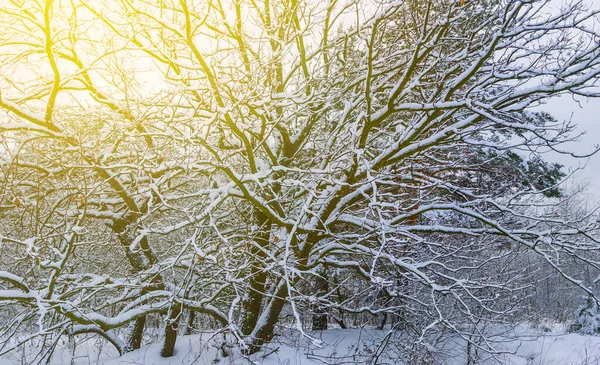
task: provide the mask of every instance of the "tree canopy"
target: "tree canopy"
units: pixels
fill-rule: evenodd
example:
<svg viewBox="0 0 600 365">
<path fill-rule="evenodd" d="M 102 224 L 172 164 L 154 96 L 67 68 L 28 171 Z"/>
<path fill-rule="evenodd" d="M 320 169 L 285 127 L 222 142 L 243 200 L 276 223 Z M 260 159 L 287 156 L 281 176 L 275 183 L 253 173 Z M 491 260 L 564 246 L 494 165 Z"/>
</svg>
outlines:
<svg viewBox="0 0 600 365">
<path fill-rule="evenodd" d="M 573 216 L 559 208 L 571 196 L 560 187 L 566 175 L 557 164 L 545 161 L 542 154 L 576 138 L 573 125 L 532 110 L 558 94 L 597 97 L 600 59 L 598 15 L 575 0 L 552 12 L 549 0 L 458 1 L 162 0 L 11 0 L 0 4 L 0 72 L 1 212 L 0 303 L 16 313 L 1 327 L 3 340 L 19 329 L 54 340 L 65 334 L 98 333 L 123 352 L 139 348 L 150 317 L 165 323 L 163 356 L 171 356 L 179 325 L 198 323 L 220 329 L 249 355 L 271 340 L 281 324 L 304 332 L 303 321 L 310 315 L 350 327 L 350 319 L 365 315 L 378 325 L 387 318 L 410 333 L 414 342 L 426 346 L 431 333 L 441 328 L 463 333 L 462 324 L 483 316 L 498 317 L 519 314 L 532 276 L 519 260 L 534 258 L 594 299 L 598 295 L 570 262 L 597 270 L 598 223 L 594 212 Z M 20 345 L 6 342 L 0 354 Z"/>
</svg>

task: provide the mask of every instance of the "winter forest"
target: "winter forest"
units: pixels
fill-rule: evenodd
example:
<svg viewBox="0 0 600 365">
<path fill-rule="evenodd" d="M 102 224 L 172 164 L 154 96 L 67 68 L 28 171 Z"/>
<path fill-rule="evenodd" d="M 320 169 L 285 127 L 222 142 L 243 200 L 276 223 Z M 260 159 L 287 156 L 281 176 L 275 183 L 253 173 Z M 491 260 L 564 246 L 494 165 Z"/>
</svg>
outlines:
<svg viewBox="0 0 600 365">
<path fill-rule="evenodd" d="M 585 160 L 564 146 L 578 139 L 577 120 L 559 120 L 543 109 L 559 95 L 585 100 L 600 96 L 600 11 L 579 0 L 0 0 L 0 364 L 289 364 L 600 364 L 600 265 L 600 206 L 584 186 L 572 183 L 572 172 L 552 160 L 558 153 Z M 566 359 L 552 356 L 566 351 L 569 340 L 579 346 Z"/>
</svg>

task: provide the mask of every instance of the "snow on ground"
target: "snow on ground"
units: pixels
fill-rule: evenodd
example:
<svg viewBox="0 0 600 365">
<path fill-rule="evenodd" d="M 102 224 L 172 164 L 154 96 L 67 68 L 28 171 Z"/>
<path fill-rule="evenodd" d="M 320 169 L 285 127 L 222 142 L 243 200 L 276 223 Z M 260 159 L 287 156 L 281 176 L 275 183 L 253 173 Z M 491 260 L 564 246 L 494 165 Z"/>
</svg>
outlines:
<svg viewBox="0 0 600 365">
<path fill-rule="evenodd" d="M 527 327 L 511 332 L 510 336 L 517 335 L 519 339 L 506 339 L 497 345 L 499 353 L 492 355 L 479 352 L 475 364 L 542 365 L 600 365 L 600 336 L 589 336 L 565 333 L 563 328 L 559 329 L 546 327 L 540 328 Z M 378 347 L 389 331 L 350 329 L 346 330 L 334 329 L 315 334 L 323 343 L 322 349 L 298 336 L 289 335 L 280 337 L 262 353 L 252 357 L 253 363 L 263 365 L 282 365 L 363 364 L 371 362 L 378 352 Z M 206 334 L 180 337 L 177 342 L 175 355 L 165 360 L 159 356 L 161 344 L 152 344 L 118 358 L 116 351 L 107 344 L 96 341 L 88 341 L 77 345 L 73 364 L 78 365 L 100 364 L 105 365 L 226 365 L 249 364 L 249 361 L 236 351 L 225 359 L 216 345 L 220 338 Z M 439 364 L 462 365 L 466 364 L 464 340 L 455 339 L 447 339 L 437 345 Z M 23 350 L 0 358 L 0 365 L 35 364 L 34 355 L 40 346 L 32 345 Z M 395 357 L 399 348 L 390 342 L 385 351 L 378 359 L 378 364 L 400 364 Z M 66 345 L 56 349 L 51 365 L 67 364 L 71 363 L 71 353 Z"/>
<path fill-rule="evenodd" d="M 594 336 L 587 336 L 576 334 L 568 334 L 564 335 L 553 335 L 543 336 L 536 339 L 522 341 L 520 344 L 515 341 L 510 343 L 507 347 L 513 351 L 516 350 L 516 354 L 505 354 L 500 357 L 505 364 L 548 365 L 596 365 L 600 364 L 600 337 Z"/>
</svg>

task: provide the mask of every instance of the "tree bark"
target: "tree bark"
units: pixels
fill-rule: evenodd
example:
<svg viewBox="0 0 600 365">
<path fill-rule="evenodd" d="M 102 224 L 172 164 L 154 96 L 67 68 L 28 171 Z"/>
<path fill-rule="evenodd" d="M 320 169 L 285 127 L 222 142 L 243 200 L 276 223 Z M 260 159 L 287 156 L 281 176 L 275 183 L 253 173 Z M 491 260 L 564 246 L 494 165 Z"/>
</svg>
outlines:
<svg viewBox="0 0 600 365">
<path fill-rule="evenodd" d="M 312 330 L 317 331 L 328 330 L 328 314 L 326 309 L 318 303 L 314 305 L 312 320 Z M 326 294 L 329 290 L 329 284 L 326 270 L 322 270 L 324 271 L 315 277 L 316 294 L 318 298 Z"/>
<path fill-rule="evenodd" d="M 287 292 L 287 284 L 283 283 L 280 286 L 275 295 L 271 300 L 265 310 L 268 311 L 261 316 L 265 319 L 258 324 L 261 327 L 255 328 L 255 334 L 251 341 L 246 354 L 252 354 L 258 352 L 264 344 L 269 342 L 273 338 L 275 325 L 279 319 L 279 315 L 284 305 Z"/>
<path fill-rule="evenodd" d="M 109 226 L 118 237 L 125 251 L 126 256 L 134 272 L 140 272 L 155 264 L 157 260 L 149 245 L 148 239 L 145 237 L 140 240 L 141 252 L 134 252 L 130 249 L 131 239 L 127 236 L 126 231 L 128 226 L 135 215 L 133 215 L 128 218 L 120 220 Z M 129 352 L 140 348 L 142 343 L 144 330 L 146 323 L 146 317 L 140 317 L 135 321 L 125 347 L 125 352 Z M 157 275 L 152 281 L 162 288 L 163 281 L 161 276 Z M 147 293 L 147 289 L 143 288 L 142 295 Z"/>
<path fill-rule="evenodd" d="M 174 350 L 177 338 L 179 317 L 181 312 L 181 305 L 176 304 L 170 308 L 171 310 L 168 315 L 167 321 L 165 327 L 165 338 L 161 352 L 161 356 L 165 358 L 170 357 L 174 354 Z"/>
<path fill-rule="evenodd" d="M 143 334 L 146 320 L 146 316 L 136 319 L 133 325 L 131 332 L 128 337 L 126 345 L 124 349 L 125 352 L 130 352 L 140 348 L 142 342 Z"/>
<path fill-rule="evenodd" d="M 189 313 L 188 322 L 185 330 L 184 335 L 191 335 L 192 333 L 192 331 L 195 326 L 195 322 L 196 312 L 192 310 L 190 310 Z"/>
<path fill-rule="evenodd" d="M 249 249 L 252 262 L 250 281 L 250 289 L 247 297 L 243 304 L 244 312 L 244 317 L 241 328 L 243 335 L 249 335 L 254 330 L 261 312 L 265 289 L 265 285 L 267 277 L 267 272 L 265 271 L 261 262 L 265 257 L 265 251 L 253 245 Z M 266 229 L 264 232 L 260 232 L 255 239 L 256 244 L 265 249 L 269 243 L 270 230 Z M 268 220 L 262 213 L 255 213 L 255 220 L 259 229 L 270 226 Z"/>
</svg>

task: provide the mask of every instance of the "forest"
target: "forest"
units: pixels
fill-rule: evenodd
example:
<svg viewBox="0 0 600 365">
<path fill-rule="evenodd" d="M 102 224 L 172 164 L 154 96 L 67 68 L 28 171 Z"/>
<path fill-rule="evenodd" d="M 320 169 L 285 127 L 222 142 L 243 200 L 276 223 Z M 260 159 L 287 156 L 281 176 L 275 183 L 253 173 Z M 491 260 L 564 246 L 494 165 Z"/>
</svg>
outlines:
<svg viewBox="0 0 600 365">
<path fill-rule="evenodd" d="M 571 184 L 573 172 L 553 161 L 551 153 L 586 159 L 600 148 L 591 146 L 589 155 L 577 155 L 565 147 L 580 137 L 577 120 L 558 120 L 543 107 L 562 95 L 584 100 L 600 97 L 600 11 L 578 0 L 0 0 L 0 364 L 51 364 L 80 364 L 76 349 L 100 343 L 118 360 L 156 343 L 156 365 L 182 354 L 178 346 L 198 337 L 223 364 L 284 364 L 284 348 L 328 349 L 327 336 L 345 332 L 351 339 L 363 330 L 382 335 L 371 346 L 351 340 L 355 355 L 301 351 L 305 360 L 286 364 L 473 364 L 516 363 L 501 359 L 503 342 L 517 340 L 525 323 L 551 332 L 553 324 L 590 342 L 600 330 L 600 207 L 583 185 Z M 522 364 L 552 364 L 539 358 Z M 182 364 L 210 364 L 196 359 Z M 595 362 L 600 364 L 600 341 Z"/>
</svg>

